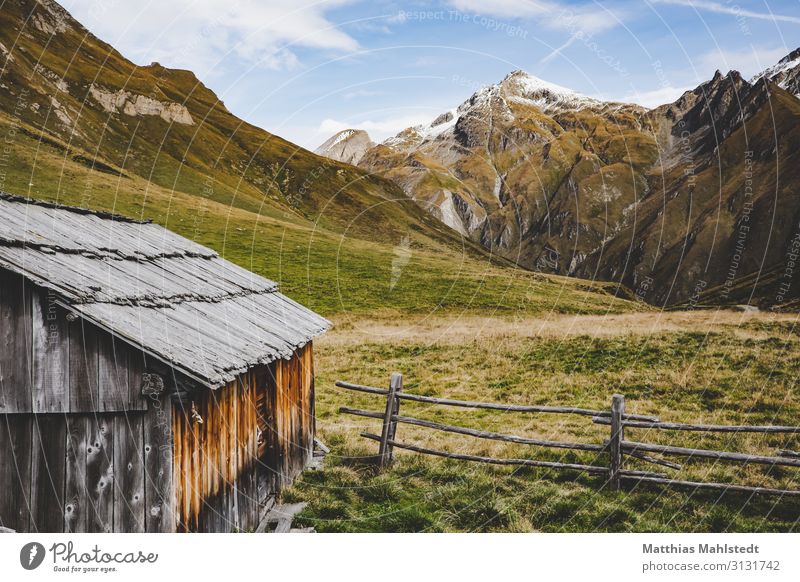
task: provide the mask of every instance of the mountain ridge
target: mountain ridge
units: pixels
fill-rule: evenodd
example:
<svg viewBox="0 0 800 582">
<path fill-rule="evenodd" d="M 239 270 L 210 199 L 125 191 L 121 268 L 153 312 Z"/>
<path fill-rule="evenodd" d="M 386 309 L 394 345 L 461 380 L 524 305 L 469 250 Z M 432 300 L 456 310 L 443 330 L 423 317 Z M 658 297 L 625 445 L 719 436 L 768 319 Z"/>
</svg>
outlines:
<svg viewBox="0 0 800 582">
<path fill-rule="evenodd" d="M 751 241 L 732 283 L 724 273 L 736 246 L 730 239 L 743 210 L 730 175 L 753 166 L 758 176 L 754 220 L 764 228 L 764 213 L 777 212 L 778 197 L 769 204 L 770 188 L 779 190 L 799 184 L 792 170 L 795 117 L 792 91 L 800 73 L 800 48 L 747 81 L 738 72 L 720 73 L 669 103 L 649 109 L 633 104 L 598 101 L 516 70 L 499 83 L 482 88 L 457 107 L 437 117 L 429 124 L 408 128 L 364 153 L 358 166 L 395 181 L 426 210 L 465 236 L 529 269 L 618 282 L 634 289 L 653 273 L 655 292 L 641 292 L 641 297 L 660 306 L 691 302 L 752 302 L 767 307 L 793 304 L 800 297 L 795 284 L 788 295 L 778 294 L 770 277 L 757 277 L 760 261 L 771 264 L 764 273 L 780 268 L 780 248 L 786 248 L 790 240 L 782 227 L 768 246 Z M 717 223 L 677 209 L 693 200 L 700 180 L 704 198 L 726 210 L 715 215 Z M 757 155 L 720 157 L 734 143 L 745 152 L 751 140 L 763 144 Z M 785 194 L 779 201 L 782 215 L 794 216 L 800 209 L 800 202 Z M 772 129 L 758 114 L 776 107 L 781 121 Z M 758 131 L 744 139 L 750 119 Z M 780 170 L 778 183 L 767 175 Z M 695 281 L 699 269 L 707 278 Z M 702 280 L 702 293 L 694 292 Z"/>
</svg>

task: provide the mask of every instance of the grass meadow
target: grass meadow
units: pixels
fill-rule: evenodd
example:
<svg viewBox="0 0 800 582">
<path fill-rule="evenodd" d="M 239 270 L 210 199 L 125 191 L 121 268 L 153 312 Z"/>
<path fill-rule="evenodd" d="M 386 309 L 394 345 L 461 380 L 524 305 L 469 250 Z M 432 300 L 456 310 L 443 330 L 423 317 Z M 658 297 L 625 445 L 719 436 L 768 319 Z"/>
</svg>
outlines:
<svg viewBox="0 0 800 582">
<path fill-rule="evenodd" d="M 736 424 L 798 424 L 800 409 L 796 389 L 800 360 L 796 316 L 708 310 L 695 312 L 638 313 L 604 316 L 566 315 L 511 318 L 495 317 L 339 318 L 335 329 L 316 343 L 318 436 L 332 448 L 324 470 L 306 472 L 284 498 L 310 502 L 299 521 L 322 532 L 474 531 L 655 531 L 797 531 L 800 506 L 797 499 L 628 485 L 619 492 L 608 490 L 603 478 L 561 470 L 494 466 L 426 456 L 396 449 L 393 467 L 379 472 L 371 461 L 378 444 L 358 436 L 362 430 L 380 433 L 380 420 L 338 414 L 340 405 L 382 411 L 384 398 L 335 388 L 337 379 L 386 387 L 391 371 L 402 371 L 408 392 L 454 398 L 524 404 L 570 405 L 608 410 L 612 393 L 624 393 L 628 412 L 655 415 L 666 421 Z M 401 414 L 457 425 L 552 440 L 602 443 L 610 428 L 592 424 L 590 417 L 548 414 L 524 414 L 437 407 L 403 401 Z M 397 439 L 435 449 L 490 456 L 539 459 L 607 465 L 604 454 L 505 444 L 400 424 Z M 800 469 L 671 458 L 684 466 L 678 471 L 626 458 L 628 468 L 663 472 L 680 479 L 800 489 Z M 682 446 L 774 454 L 777 448 L 798 449 L 798 437 L 793 435 L 700 433 L 627 429 L 626 438 Z"/>
</svg>

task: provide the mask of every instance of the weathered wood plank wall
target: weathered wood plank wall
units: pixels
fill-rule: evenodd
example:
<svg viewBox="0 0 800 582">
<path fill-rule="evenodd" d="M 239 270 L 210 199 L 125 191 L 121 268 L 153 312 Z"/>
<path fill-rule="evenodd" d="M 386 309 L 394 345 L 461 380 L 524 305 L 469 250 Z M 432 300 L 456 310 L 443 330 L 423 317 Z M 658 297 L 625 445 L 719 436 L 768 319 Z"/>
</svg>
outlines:
<svg viewBox="0 0 800 582">
<path fill-rule="evenodd" d="M 274 363 L 275 382 L 274 399 L 274 446 L 276 450 L 275 468 L 278 489 L 290 484 L 294 478 L 309 462 L 313 453 L 313 442 L 315 431 L 313 355 L 312 344 L 310 343 L 297 350 L 293 358 L 289 360 L 280 360 Z"/>
<path fill-rule="evenodd" d="M 159 412 L 170 407 L 170 397 L 164 396 L 144 412 L 78 414 L 0 415 L 0 525 L 19 531 L 54 532 L 110 532 L 175 531 L 173 512 L 171 423 L 159 422 Z"/>
<path fill-rule="evenodd" d="M 144 371 L 144 361 L 132 348 L 110 335 L 80 321 L 68 322 L 66 311 L 56 304 L 54 295 L 25 281 L 22 277 L 0 269 L 0 413 L 49 413 L 144 410 L 148 404 L 141 394 L 141 375 Z"/>
<path fill-rule="evenodd" d="M 258 384 L 259 373 L 252 371 L 245 374 L 238 380 L 216 391 L 202 391 L 193 402 L 185 402 L 182 409 L 176 408 L 173 417 L 173 430 L 175 437 L 174 476 L 176 483 L 178 521 L 182 530 L 189 531 L 251 531 L 257 526 L 260 506 L 257 489 L 258 453 L 258 426 L 256 402 L 259 390 L 263 391 L 267 387 Z"/>
<path fill-rule="evenodd" d="M 249 531 L 257 526 L 260 510 L 268 497 L 287 485 L 301 472 L 313 455 L 314 423 L 313 350 L 310 343 L 297 350 L 292 358 L 254 369 L 220 390 L 201 393 L 174 415 L 175 453 L 175 472 L 179 524 L 184 531 Z"/>
</svg>

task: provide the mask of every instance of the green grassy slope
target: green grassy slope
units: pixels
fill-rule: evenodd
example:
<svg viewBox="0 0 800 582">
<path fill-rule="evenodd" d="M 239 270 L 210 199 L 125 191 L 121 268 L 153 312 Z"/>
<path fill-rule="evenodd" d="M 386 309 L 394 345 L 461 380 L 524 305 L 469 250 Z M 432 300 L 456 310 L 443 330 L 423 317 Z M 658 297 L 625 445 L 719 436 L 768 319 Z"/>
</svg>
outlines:
<svg viewBox="0 0 800 582">
<path fill-rule="evenodd" d="M 598 312 L 633 308 L 614 297 L 616 286 L 538 277 L 517 269 L 461 237 L 423 211 L 393 183 L 353 167 L 322 158 L 236 118 L 191 72 L 171 70 L 157 64 L 139 68 L 90 33 L 52 1 L 12 0 L 0 12 L 0 86 L 0 133 L 9 145 L 2 161 L 0 190 L 151 219 L 217 250 L 225 257 L 280 282 L 286 293 L 327 315 L 343 311 L 389 310 L 434 312 L 443 309 L 493 311 L 544 310 Z M 184 111 L 192 121 L 167 120 L 144 109 L 109 111 L 97 97 L 98 90 L 128 105 L 141 101 Z"/>
<path fill-rule="evenodd" d="M 342 312 L 365 312 L 370 311 L 420 313 L 436 312 L 527 313 L 533 312 L 594 313 L 625 311 L 644 308 L 616 297 L 619 291 L 616 286 L 531 273 L 495 260 L 441 228 L 425 229 L 426 222 L 411 222 L 396 233 L 380 232 L 380 240 L 368 240 L 358 232 L 375 228 L 370 215 L 354 216 L 354 229 L 331 230 L 286 210 L 267 208 L 262 212 L 211 200 L 196 193 L 167 189 L 134 175 L 121 176 L 89 168 L 72 158 L 82 154 L 77 149 L 66 155 L 63 143 L 44 143 L 8 116 L 0 114 L 0 134 L 16 135 L 2 184 L 5 191 L 68 204 L 112 211 L 134 217 L 147 217 L 185 236 L 212 247 L 228 259 L 279 282 L 285 293 L 328 316 Z"/>
<path fill-rule="evenodd" d="M 276 215 L 288 212 L 336 230 L 348 229 L 371 239 L 388 240 L 412 225 L 439 239 L 448 240 L 453 235 L 409 201 L 398 187 L 380 178 L 315 155 L 232 115 L 221 101 L 189 71 L 171 70 L 155 64 L 139 68 L 85 29 L 52 1 L 13 0 L 4 3 L 0 16 L 0 42 L 7 52 L 0 50 L 0 110 L 46 139 L 65 145 L 64 158 L 74 158 L 77 150 L 89 165 L 96 162 L 98 167 L 113 166 L 127 176 L 137 175 L 161 187 L 201 195 L 208 200 L 264 214 Z M 125 108 L 138 101 L 182 109 L 189 115 L 191 123 L 168 121 L 159 116 L 136 111 L 130 115 Z M 125 104 L 110 112 L 97 96 L 98 92 Z"/>
</svg>

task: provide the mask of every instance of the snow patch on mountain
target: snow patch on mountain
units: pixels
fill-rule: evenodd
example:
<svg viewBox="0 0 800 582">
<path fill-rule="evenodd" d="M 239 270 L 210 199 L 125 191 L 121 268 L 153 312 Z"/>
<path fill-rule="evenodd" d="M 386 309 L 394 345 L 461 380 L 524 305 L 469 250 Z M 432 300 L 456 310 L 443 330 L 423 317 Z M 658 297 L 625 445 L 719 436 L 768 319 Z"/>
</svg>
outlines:
<svg viewBox="0 0 800 582">
<path fill-rule="evenodd" d="M 420 125 L 413 128 L 419 135 L 425 139 L 429 139 L 434 138 L 444 133 L 448 130 L 454 127 L 458 119 L 458 109 L 452 109 L 440 115 L 428 125 Z"/>
<path fill-rule="evenodd" d="M 787 55 L 774 65 L 766 69 L 752 78 L 750 83 L 754 84 L 761 79 L 765 78 L 775 83 L 780 87 L 799 97 L 800 97 L 800 47 Z"/>
<path fill-rule="evenodd" d="M 500 84 L 507 94 L 508 98 L 515 100 L 522 100 L 543 109 L 579 109 L 589 107 L 603 106 L 603 102 L 583 95 L 565 87 L 546 81 L 520 70 L 517 70 L 509 74 Z"/>
</svg>

